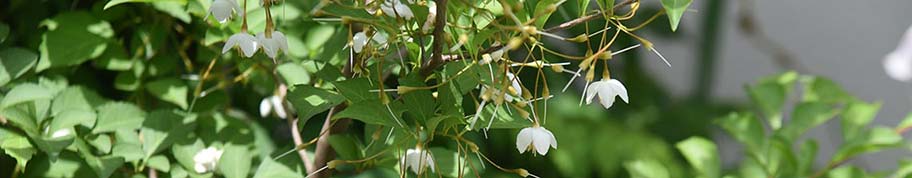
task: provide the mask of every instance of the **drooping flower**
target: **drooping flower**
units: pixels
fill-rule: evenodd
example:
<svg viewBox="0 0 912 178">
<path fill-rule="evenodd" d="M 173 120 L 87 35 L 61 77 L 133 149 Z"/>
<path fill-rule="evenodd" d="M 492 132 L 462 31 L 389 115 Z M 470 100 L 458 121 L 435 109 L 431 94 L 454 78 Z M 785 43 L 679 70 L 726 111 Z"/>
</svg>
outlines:
<svg viewBox="0 0 912 178">
<path fill-rule="evenodd" d="M 912 26 L 910 26 L 905 33 L 896 49 L 887 55 L 884 60 L 883 63 L 887 75 L 896 80 L 905 82 L 909 82 L 912 78 Z"/>
<path fill-rule="evenodd" d="M 598 95 L 599 99 L 601 105 L 607 109 L 613 105 L 616 96 L 619 96 L 625 103 L 629 103 L 628 100 L 627 90 L 621 82 L 615 79 L 606 80 L 602 79 L 601 81 L 597 81 L 590 84 L 586 91 L 586 98 L 587 104 L 591 104 L 592 100 Z"/>
<path fill-rule="evenodd" d="M 557 150 L 557 144 L 556 139 L 552 133 L 548 130 L 536 124 L 536 125 L 522 129 L 517 136 L 516 141 L 516 147 L 519 152 L 523 153 L 528 150 L 535 150 L 538 154 L 542 155 L 546 155 L 550 148 L 551 147 Z"/>
<path fill-rule="evenodd" d="M 235 47 L 240 48 L 244 56 L 248 57 L 252 57 L 258 49 L 258 42 L 257 38 L 245 32 L 241 32 L 228 37 L 230 38 L 226 41 L 222 51 L 223 54 L 227 52 L 231 49 Z"/>
<path fill-rule="evenodd" d="M 367 35 L 363 32 L 358 32 L 353 36 L 352 45 L 353 50 L 357 53 L 360 53 L 369 41 Z"/>
<path fill-rule="evenodd" d="M 258 43 L 263 50 L 267 55 L 269 57 L 275 59 L 280 51 L 283 52 L 287 52 L 288 48 L 287 39 L 284 34 L 278 31 L 272 31 L 271 37 L 267 37 L 263 32 L 257 34 Z"/>
<path fill-rule="evenodd" d="M 410 19 L 414 17 L 414 16 L 412 12 L 407 5 L 403 3 L 399 0 L 388 0 L 383 3 L 380 7 L 383 13 L 387 15 L 394 18 L 401 17 L 405 19 Z"/>
<path fill-rule="evenodd" d="M 209 14 L 213 15 L 220 23 L 224 23 L 228 21 L 232 17 L 234 12 L 239 12 L 243 17 L 243 12 L 238 5 L 236 0 L 214 0 L 209 9 L 208 13 L 206 17 L 207 19 Z"/>
<path fill-rule="evenodd" d="M 433 172 L 435 172 L 435 165 L 434 160 L 432 156 L 428 151 L 421 148 L 417 148 L 413 149 L 408 149 L 404 157 L 400 158 L 400 164 L 404 166 L 404 170 L 410 168 L 411 171 L 419 175 L 425 168 L 429 168 Z"/>
<path fill-rule="evenodd" d="M 208 147 L 208 148 L 201 150 L 195 154 L 193 158 L 194 162 L 194 170 L 198 173 L 205 173 L 214 171 L 221 156 L 224 151 L 212 147 Z"/>
<path fill-rule="evenodd" d="M 260 106 L 260 114 L 263 118 L 267 116 L 274 111 L 277 117 L 284 119 L 288 118 L 287 117 L 287 113 L 285 111 L 285 105 L 281 98 L 278 96 L 272 96 L 265 98 L 261 101 Z"/>
</svg>

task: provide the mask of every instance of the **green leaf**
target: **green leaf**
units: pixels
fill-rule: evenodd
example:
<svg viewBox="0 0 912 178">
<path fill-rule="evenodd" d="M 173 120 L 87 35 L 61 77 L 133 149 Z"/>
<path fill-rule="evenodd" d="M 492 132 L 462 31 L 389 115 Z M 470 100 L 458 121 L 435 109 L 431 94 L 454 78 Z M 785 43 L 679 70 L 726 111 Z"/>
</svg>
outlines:
<svg viewBox="0 0 912 178">
<path fill-rule="evenodd" d="M 192 158 L 194 157 L 196 153 L 205 148 L 203 141 L 199 139 L 193 140 L 186 140 L 172 144 L 171 151 L 176 161 L 186 169 L 190 170 L 194 170 L 194 162 Z"/>
<path fill-rule="evenodd" d="M 896 171 L 890 176 L 893 177 L 907 177 L 910 175 L 912 175 L 912 161 L 906 160 L 900 160 L 897 167 Z"/>
<path fill-rule="evenodd" d="M 355 78 L 334 83 L 340 94 L 342 95 L 352 103 L 360 103 L 366 100 L 373 99 L 379 99 L 378 93 L 373 93 L 369 91 L 372 89 L 380 89 L 378 88 L 372 87 L 372 85 L 367 78 Z"/>
<path fill-rule="evenodd" d="M 764 150 L 763 147 L 767 141 L 764 128 L 760 120 L 755 117 L 751 114 L 737 113 L 732 113 L 727 116 L 721 118 L 716 121 L 716 124 L 719 125 L 735 139 L 746 147 L 749 152 L 756 152 Z"/>
<path fill-rule="evenodd" d="M 25 168 L 24 173 L 21 177 L 48 177 L 46 178 L 55 177 L 98 177 L 75 152 L 62 152 L 56 160 L 46 157 L 36 157 L 34 162 L 30 166 Z"/>
<path fill-rule="evenodd" d="M 794 83 L 798 78 L 798 74 L 794 72 L 789 72 L 781 74 L 765 77 L 759 81 L 756 85 L 746 87 L 747 92 L 751 100 L 762 112 L 762 116 L 764 116 L 772 129 L 775 130 L 779 129 L 782 125 L 782 109 L 791 90 Z"/>
<path fill-rule="evenodd" d="M 71 128 L 77 125 L 81 125 L 91 128 L 95 125 L 96 117 L 94 110 L 87 110 L 89 111 L 81 110 L 67 110 L 59 114 L 54 118 L 49 126 L 49 130 L 55 130 Z"/>
<path fill-rule="evenodd" d="M 131 69 L 136 61 L 133 60 L 127 53 L 123 45 L 117 42 L 109 42 L 107 48 L 104 53 L 95 60 L 94 66 L 97 68 L 110 70 L 117 71 L 127 71 Z"/>
<path fill-rule="evenodd" d="M 189 11 L 187 11 L 186 6 L 187 3 L 186 0 L 173 0 L 169 1 L 167 0 L 163 1 L 159 0 L 160 1 L 154 1 L 151 3 L 155 9 L 166 13 L 177 19 L 178 19 L 185 23 L 190 23 L 191 19 Z"/>
<path fill-rule="evenodd" d="M 803 98 L 801 98 L 805 101 L 819 101 L 828 103 L 845 102 L 855 98 L 850 95 L 841 87 L 833 81 L 823 77 L 813 76 L 815 77 L 808 77 L 801 81 L 805 83 Z"/>
<path fill-rule="evenodd" d="M 896 127 L 897 132 L 904 132 L 909 129 L 912 129 L 912 113 L 909 113 Z"/>
<path fill-rule="evenodd" d="M 111 0 L 107 3 L 106 3 L 103 9 L 106 10 L 111 7 L 121 4 L 126 3 L 145 3 L 152 2 L 167 1 L 171 1 L 184 2 L 187 0 Z"/>
<path fill-rule="evenodd" d="M 144 156 L 142 147 L 140 141 L 139 143 L 140 138 L 137 132 L 136 132 L 131 129 L 127 129 L 123 130 L 117 130 L 115 133 L 115 140 L 117 140 L 113 147 L 112 151 L 112 155 L 122 157 L 128 162 L 136 161 L 142 159 Z"/>
<path fill-rule="evenodd" d="M 332 119 L 347 118 L 351 118 L 370 124 L 376 124 L 393 127 L 400 127 L 404 126 L 399 118 L 405 110 L 392 104 L 396 103 L 391 101 L 390 105 L 385 105 L 377 100 L 366 100 L 368 101 L 363 101 L 350 105 L 344 110 L 336 114 Z"/>
<path fill-rule="evenodd" d="M 834 155 L 830 161 L 830 164 L 835 164 L 839 162 L 844 161 L 860 154 L 879 151 L 885 149 L 899 146 L 902 142 L 902 137 L 892 129 L 883 127 L 875 127 L 864 134 L 843 144 Z"/>
<path fill-rule="evenodd" d="M 549 18 L 552 14 L 552 13 L 556 12 L 556 8 L 560 4 L 556 4 L 561 0 L 540 0 L 535 7 L 534 13 L 537 17 L 536 21 L 535 22 L 535 27 L 539 28 L 543 28 L 545 24 Z M 555 7 L 555 9 L 550 9 L 550 13 L 549 11 L 549 7 Z"/>
<path fill-rule="evenodd" d="M 689 6 L 692 2 L 692 0 L 661 0 L 662 4 L 667 14 L 670 24 L 672 31 L 676 31 L 681 18 Z"/>
<path fill-rule="evenodd" d="M 149 158 L 154 154 L 166 148 L 179 139 L 186 138 L 186 135 L 192 131 L 196 118 L 196 114 L 183 114 L 176 111 L 159 110 L 151 112 L 144 122 L 140 131 L 143 141 L 142 147 L 145 154 L 145 158 Z"/>
<path fill-rule="evenodd" d="M 121 102 L 110 102 L 103 105 L 98 108 L 98 118 L 92 133 L 98 133 L 109 132 L 121 129 L 126 129 L 130 130 L 137 129 L 141 127 L 146 116 L 145 112 L 133 104 Z"/>
<path fill-rule="evenodd" d="M 0 50 L 0 65 L 3 65 L 0 68 L 0 86 L 6 85 L 9 82 L 21 76 L 33 68 L 38 60 L 38 56 L 34 52 L 21 48 L 14 47 Z M 0 32 L 2 32 L 2 28 L 0 28 Z"/>
<path fill-rule="evenodd" d="M 665 165 L 660 161 L 655 159 L 649 158 L 638 158 L 631 161 L 625 162 L 623 166 L 630 174 L 632 178 L 670 178 L 671 174 Z"/>
<path fill-rule="evenodd" d="M 37 153 L 37 151 L 25 136 L 7 129 L 0 127 L 0 148 L 8 155 L 16 159 L 18 165 L 25 167 L 30 159 Z"/>
<path fill-rule="evenodd" d="M 464 157 L 465 155 L 460 156 L 457 152 L 447 149 L 438 147 L 430 148 L 430 152 L 433 158 L 436 168 L 434 169 L 445 177 L 472 177 L 473 171 L 466 171 L 474 169 L 479 172 L 484 172 L 483 168 L 479 166 L 474 168 L 466 163 L 473 164 L 477 163 L 482 160 L 477 157 L 472 156 Z M 429 175 L 434 175 L 437 173 L 426 173 Z M 464 175 L 460 175 L 460 170 L 464 171 L 462 174 Z M 460 169 L 460 165 L 462 168 Z"/>
<path fill-rule="evenodd" d="M 862 169 L 858 167 L 852 166 L 843 166 L 832 170 L 827 173 L 827 177 L 832 178 L 863 178 L 868 177 L 866 172 Z"/>
<path fill-rule="evenodd" d="M 100 106 L 106 102 L 106 99 L 102 97 L 96 93 L 92 90 L 81 86 L 70 86 L 65 89 L 59 93 L 55 97 L 52 102 L 51 109 L 51 115 L 60 116 L 62 112 L 67 111 L 73 110 L 84 111 L 94 111 L 96 107 Z"/>
<path fill-rule="evenodd" d="M 775 133 L 780 135 L 790 141 L 796 140 L 798 137 L 806 131 L 815 127 L 831 119 L 836 115 L 838 111 L 828 104 L 816 102 L 804 102 L 795 107 L 790 122 Z"/>
<path fill-rule="evenodd" d="M 299 121 L 302 125 L 315 115 L 325 111 L 341 103 L 344 99 L 342 96 L 325 90 L 312 87 L 308 85 L 301 85 L 296 87 L 287 95 L 287 100 L 291 102 L 297 113 Z"/>
<path fill-rule="evenodd" d="M 357 140 L 352 136 L 348 134 L 337 134 L 335 135 L 331 135 L 329 141 L 338 158 L 344 160 L 355 160 L 364 158 L 360 150 L 364 149 L 359 145 Z"/>
<path fill-rule="evenodd" d="M 85 156 L 85 161 L 89 166 L 98 176 L 103 178 L 106 177 L 110 177 L 112 173 L 118 169 L 122 166 L 124 162 L 124 158 L 120 157 L 110 156 L 97 157 L 93 156 Z"/>
<path fill-rule="evenodd" d="M 76 12 L 65 12 L 43 22 L 44 25 L 48 27 L 48 31 L 42 36 L 42 41 L 39 46 L 40 56 L 40 60 L 38 61 L 36 71 L 42 71 L 48 68 L 77 65 L 89 59 L 100 56 L 106 49 L 108 39 L 112 37 L 114 32 L 109 23 L 99 19 L 86 12 L 78 11 Z"/>
<path fill-rule="evenodd" d="M 102 134 L 98 135 L 90 135 L 85 137 L 86 142 L 92 146 L 100 152 L 104 154 L 108 154 L 111 153 L 113 145 L 112 144 L 112 140 L 111 136 L 105 134 Z"/>
<path fill-rule="evenodd" d="M 170 162 L 167 157 L 168 156 L 161 155 L 157 155 L 149 158 L 146 165 L 157 170 L 164 172 L 169 172 L 171 168 L 171 166 Z"/>
<path fill-rule="evenodd" d="M 119 90 L 128 91 L 134 91 L 140 87 L 141 83 L 138 76 L 133 72 L 128 71 L 126 72 L 121 72 L 116 75 L 114 83 L 114 87 Z"/>
<path fill-rule="evenodd" d="M 249 173 L 251 168 L 252 162 L 251 154 L 249 152 L 246 146 L 242 145 L 229 145 L 224 148 L 224 152 L 220 158 L 218 164 L 218 171 L 222 173 L 225 177 L 230 178 L 240 178 L 249 177 Z"/>
<path fill-rule="evenodd" d="M 301 66 L 297 64 L 291 63 L 286 63 L 277 67 L 277 72 L 285 81 L 289 86 L 302 85 L 310 83 L 310 74 Z"/>
<path fill-rule="evenodd" d="M 188 99 L 189 87 L 182 81 L 178 79 L 174 78 L 167 78 L 148 83 L 146 89 L 152 94 L 158 98 L 164 101 L 174 104 L 178 106 L 182 109 L 187 109 L 188 105 Z"/>
<path fill-rule="evenodd" d="M 818 146 L 817 141 L 812 139 L 808 139 L 802 144 L 798 153 L 798 166 L 796 172 L 798 173 L 797 176 L 811 176 L 815 158 L 818 151 Z"/>
<path fill-rule="evenodd" d="M 714 178 L 721 177 L 720 157 L 717 155 L 718 151 L 717 147 L 712 141 L 698 137 L 691 137 L 687 139 L 677 143 L 676 148 L 683 154 L 686 159 L 697 171 L 701 177 Z"/>
<path fill-rule="evenodd" d="M 414 90 L 401 95 L 403 102 L 408 109 L 406 113 L 410 113 L 414 118 L 421 120 L 426 120 L 431 118 L 435 116 L 436 106 L 432 93 L 428 90 Z M 427 85 L 422 82 L 418 73 L 411 73 L 414 75 L 410 75 L 400 80 L 400 86 L 417 87 L 424 87 Z"/>
<path fill-rule="evenodd" d="M 45 87 L 29 83 L 18 85 L 8 92 L 5 96 L 0 103 L 0 110 L 3 110 L 11 106 L 27 102 L 46 99 L 49 100 L 53 98 L 53 92 Z"/>
<path fill-rule="evenodd" d="M 253 178 L 304 178 L 303 174 L 297 172 L 288 167 L 288 166 L 281 163 L 277 162 L 270 157 L 267 157 L 261 162 Z"/>
<path fill-rule="evenodd" d="M 875 117 L 881 105 L 880 103 L 869 103 L 862 101 L 853 101 L 848 104 L 845 109 L 841 116 L 841 122 L 843 137 L 843 141 L 847 141 L 853 139 L 854 136 L 860 135 L 863 130 Z"/>
</svg>

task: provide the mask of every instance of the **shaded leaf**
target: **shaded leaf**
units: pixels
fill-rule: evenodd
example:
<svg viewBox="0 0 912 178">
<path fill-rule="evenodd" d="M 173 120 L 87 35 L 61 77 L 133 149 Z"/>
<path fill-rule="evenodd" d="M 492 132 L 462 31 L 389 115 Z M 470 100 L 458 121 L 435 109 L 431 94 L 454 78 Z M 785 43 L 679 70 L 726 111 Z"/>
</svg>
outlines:
<svg viewBox="0 0 912 178">
<path fill-rule="evenodd" d="M 341 103 L 344 99 L 342 96 L 325 90 L 306 85 L 296 86 L 287 96 L 287 100 L 291 102 L 298 115 L 299 121 L 302 125 L 315 115 L 325 111 Z"/>
<path fill-rule="evenodd" d="M 150 82 L 147 85 L 147 90 L 152 94 L 158 98 L 164 101 L 174 104 L 178 106 L 182 109 L 187 109 L 188 105 L 188 101 L 189 87 L 184 83 L 180 80 L 175 78 L 168 78 Z"/>
<path fill-rule="evenodd" d="M 6 85 L 9 82 L 21 76 L 32 69 L 35 65 L 38 59 L 38 55 L 31 51 L 26 49 L 14 47 L 0 50 L 0 72 L 0 86 Z M 0 38 L 6 35 L 0 34 Z M 2 32 L 2 27 L 0 27 L 0 32 Z"/>
</svg>

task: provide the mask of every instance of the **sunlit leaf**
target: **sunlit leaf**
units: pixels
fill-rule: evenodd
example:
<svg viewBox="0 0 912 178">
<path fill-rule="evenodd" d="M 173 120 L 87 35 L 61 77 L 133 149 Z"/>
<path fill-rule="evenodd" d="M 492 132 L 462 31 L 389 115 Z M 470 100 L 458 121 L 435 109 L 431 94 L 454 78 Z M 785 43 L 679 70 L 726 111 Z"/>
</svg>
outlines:
<svg viewBox="0 0 912 178">
<path fill-rule="evenodd" d="M 692 2 L 692 0 L 661 0 L 662 4 L 668 16 L 672 31 L 676 31 L 681 18 L 686 11 L 689 6 Z"/>
<path fill-rule="evenodd" d="M 718 155 L 718 150 L 715 144 L 710 140 L 698 137 L 691 137 L 676 144 L 676 148 L 680 151 L 691 165 L 696 169 L 700 176 L 710 178 L 720 177 L 721 173 L 721 161 Z"/>
<path fill-rule="evenodd" d="M 121 129 L 137 129 L 141 127 L 146 116 L 145 111 L 132 104 L 120 102 L 110 102 L 99 107 L 98 110 L 97 121 L 93 130 L 92 133 L 98 133 L 109 132 Z"/>
<path fill-rule="evenodd" d="M 182 109 L 187 109 L 188 105 L 188 101 L 189 87 L 179 79 L 172 78 L 168 78 L 151 82 L 147 84 L 146 89 L 152 94 L 158 98 L 164 101 L 174 104 L 178 106 Z"/>
</svg>

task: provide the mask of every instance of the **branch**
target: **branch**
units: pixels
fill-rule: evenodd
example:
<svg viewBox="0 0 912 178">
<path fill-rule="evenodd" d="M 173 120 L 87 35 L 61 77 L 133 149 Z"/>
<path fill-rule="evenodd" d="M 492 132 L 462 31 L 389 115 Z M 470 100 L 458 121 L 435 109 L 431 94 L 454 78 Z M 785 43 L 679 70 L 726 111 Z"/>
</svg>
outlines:
<svg viewBox="0 0 912 178">
<path fill-rule="evenodd" d="M 319 138 L 315 149 L 314 166 L 316 168 L 321 168 L 327 165 L 328 162 L 335 158 L 335 154 L 330 145 L 329 139 L 332 134 L 344 132 L 351 123 L 351 119 L 347 118 L 339 119 L 336 124 L 332 124 L 332 116 L 347 107 L 344 103 L 331 108 L 326 117 L 321 130 L 321 134 Z M 350 78 L 354 75 L 351 69 L 354 64 L 352 63 L 347 63 L 342 72 L 346 78 Z M 318 178 L 325 178 L 330 176 L 331 171 L 322 171 L 314 174 L 313 177 Z M 327 134 L 322 134 L 328 132 Z"/>
<path fill-rule="evenodd" d="M 580 24 L 584 23 L 588 21 L 604 17 L 603 13 L 605 12 L 598 10 L 594 11 L 596 12 L 591 13 L 588 15 L 569 21 L 565 22 L 561 24 L 544 30 L 546 32 L 554 32 L 566 29 L 574 26 Z M 617 10 L 622 8 L 638 0 L 627 0 L 623 2 L 614 6 L 613 5 L 613 10 Z"/>
<path fill-rule="evenodd" d="M 434 43 L 432 45 L 432 58 L 419 71 L 421 75 L 426 76 L 432 72 L 438 67 L 444 63 L 443 56 L 443 48 L 442 44 L 446 42 L 445 38 L 444 29 L 446 24 L 446 20 L 447 0 L 438 0 L 437 4 L 434 28 L 433 35 L 434 39 Z"/>
</svg>

